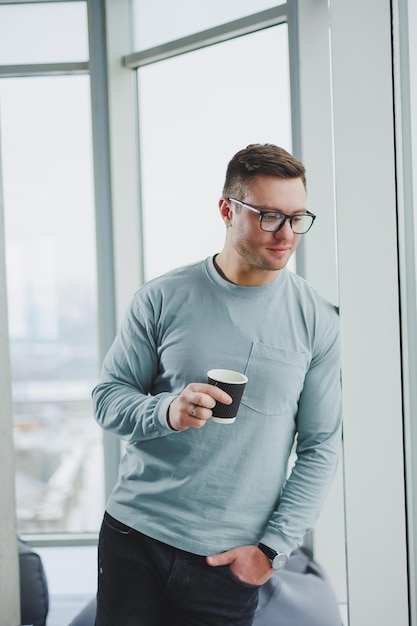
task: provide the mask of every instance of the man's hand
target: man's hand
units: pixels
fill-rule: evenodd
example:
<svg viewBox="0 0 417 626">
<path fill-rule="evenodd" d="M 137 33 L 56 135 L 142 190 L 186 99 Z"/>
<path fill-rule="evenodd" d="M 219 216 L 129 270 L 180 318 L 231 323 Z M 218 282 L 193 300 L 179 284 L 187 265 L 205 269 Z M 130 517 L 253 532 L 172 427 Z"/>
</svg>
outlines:
<svg viewBox="0 0 417 626">
<path fill-rule="evenodd" d="M 243 582 L 254 585 L 263 585 L 273 575 L 274 571 L 267 556 L 256 546 L 253 545 L 241 546 L 219 554 L 206 557 L 206 562 L 212 566 L 229 565 L 231 570 L 234 575 Z"/>
<path fill-rule="evenodd" d="M 190 383 L 171 404 L 168 411 L 168 423 L 174 430 L 181 431 L 191 428 L 202 428 L 212 416 L 212 411 L 217 401 L 226 404 L 231 404 L 232 398 L 225 392 L 216 386 L 204 383 Z"/>
</svg>

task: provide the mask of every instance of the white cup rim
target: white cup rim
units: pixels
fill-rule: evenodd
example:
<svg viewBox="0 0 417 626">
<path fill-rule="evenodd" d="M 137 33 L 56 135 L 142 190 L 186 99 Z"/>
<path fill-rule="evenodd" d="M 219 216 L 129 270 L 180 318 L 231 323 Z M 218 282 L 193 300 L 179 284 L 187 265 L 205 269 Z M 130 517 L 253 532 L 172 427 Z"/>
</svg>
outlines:
<svg viewBox="0 0 417 626">
<path fill-rule="evenodd" d="M 207 372 L 207 376 L 212 379 L 221 382 L 229 384 L 243 384 L 247 383 L 248 379 L 246 375 L 240 372 L 232 370 L 224 369 L 212 369 Z"/>
</svg>

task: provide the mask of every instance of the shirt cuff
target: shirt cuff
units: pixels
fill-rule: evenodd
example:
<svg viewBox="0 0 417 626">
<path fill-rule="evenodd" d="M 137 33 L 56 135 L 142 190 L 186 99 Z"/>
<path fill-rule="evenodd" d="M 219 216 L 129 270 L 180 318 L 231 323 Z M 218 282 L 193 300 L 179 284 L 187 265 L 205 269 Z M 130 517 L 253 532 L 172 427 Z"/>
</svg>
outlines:
<svg viewBox="0 0 417 626">
<path fill-rule="evenodd" d="M 172 428 L 169 424 L 167 418 L 169 408 L 171 404 L 176 398 L 178 396 L 166 395 L 160 401 L 157 405 L 155 409 L 155 416 L 154 418 L 156 427 L 159 433 L 162 435 L 179 432 Z"/>
<path fill-rule="evenodd" d="M 288 558 L 294 549 L 295 550 L 297 546 L 294 542 L 289 540 L 279 533 L 273 530 L 267 529 L 265 533 L 259 542 L 265 545 L 279 553 L 284 553 Z"/>
</svg>

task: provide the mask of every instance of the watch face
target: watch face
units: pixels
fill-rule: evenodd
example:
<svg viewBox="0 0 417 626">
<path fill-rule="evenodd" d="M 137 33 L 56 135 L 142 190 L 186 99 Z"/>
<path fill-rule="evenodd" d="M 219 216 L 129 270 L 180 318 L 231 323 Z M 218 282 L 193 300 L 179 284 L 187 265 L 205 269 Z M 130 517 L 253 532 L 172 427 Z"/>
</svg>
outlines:
<svg viewBox="0 0 417 626">
<path fill-rule="evenodd" d="M 285 565 L 287 560 L 287 558 L 285 554 L 280 553 L 276 555 L 272 561 L 272 567 L 276 570 L 282 569 Z"/>
</svg>

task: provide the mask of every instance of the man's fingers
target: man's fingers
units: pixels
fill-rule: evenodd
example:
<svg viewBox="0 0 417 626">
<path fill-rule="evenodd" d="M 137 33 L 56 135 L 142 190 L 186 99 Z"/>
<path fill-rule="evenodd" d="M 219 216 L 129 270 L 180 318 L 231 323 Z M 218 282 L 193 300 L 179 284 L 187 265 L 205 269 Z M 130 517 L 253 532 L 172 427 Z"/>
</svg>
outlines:
<svg viewBox="0 0 417 626">
<path fill-rule="evenodd" d="M 167 417 L 170 427 L 174 430 L 182 431 L 190 428 L 201 428 L 212 416 L 212 411 L 217 401 L 226 404 L 230 404 L 233 400 L 228 394 L 218 387 L 204 383 L 190 383 L 170 405 Z"/>
<path fill-rule="evenodd" d="M 215 567 L 218 566 L 230 564 L 234 561 L 234 550 L 230 550 L 216 555 L 211 555 L 206 557 L 206 562 L 210 565 Z"/>
<path fill-rule="evenodd" d="M 217 401 L 224 404 L 231 404 L 232 398 L 224 391 L 218 387 L 203 383 L 199 383 L 191 385 L 191 389 L 194 393 L 194 398 L 192 401 L 197 405 L 212 409 Z"/>
</svg>

